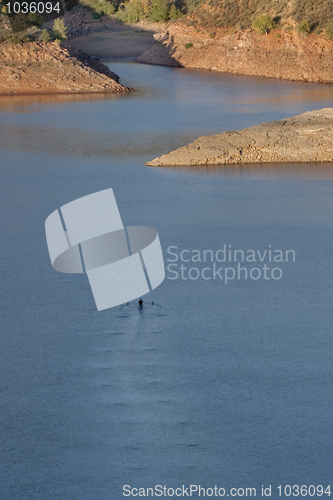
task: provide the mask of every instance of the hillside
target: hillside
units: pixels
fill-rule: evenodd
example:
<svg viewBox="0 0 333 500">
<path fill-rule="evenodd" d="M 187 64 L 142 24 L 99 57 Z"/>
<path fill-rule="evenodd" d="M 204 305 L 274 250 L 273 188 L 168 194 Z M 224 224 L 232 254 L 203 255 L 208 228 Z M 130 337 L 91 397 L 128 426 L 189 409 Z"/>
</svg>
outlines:
<svg viewBox="0 0 333 500">
<path fill-rule="evenodd" d="M 123 4 L 116 0 L 81 0 L 78 5 L 65 14 L 63 18 L 71 44 L 99 57 L 111 55 L 121 56 L 134 53 L 129 44 L 135 45 L 135 53 L 141 63 L 196 68 L 239 74 L 305 81 L 333 83 L 333 0 L 174 0 L 126 0 Z M 83 60 L 83 55 L 71 49 L 57 48 L 55 44 L 41 44 L 12 46 L 7 42 L 0 46 L 0 93 L 79 92 L 120 92 L 128 91 L 119 85 L 112 75 L 105 73 L 105 66 L 90 59 Z M 253 23 L 265 15 L 271 26 L 261 32 Z M 0 35 L 5 39 L 8 35 L 8 20 L 0 16 Z M 40 27 L 32 26 L 27 37 L 38 39 L 42 32 Z M 53 22 L 47 22 L 43 27 L 51 31 Z M 155 42 L 149 46 L 153 31 Z M 100 33 L 100 37 L 92 37 L 92 33 Z"/>
<path fill-rule="evenodd" d="M 246 29 L 251 27 L 253 22 L 260 16 L 267 14 L 273 19 L 278 27 L 287 31 L 297 27 L 303 20 L 307 21 L 311 30 L 318 33 L 326 28 L 328 23 L 333 20 L 333 0 L 202 0 L 196 8 L 195 8 L 183 19 L 186 24 L 198 27 L 203 27 L 208 29 L 221 28 L 226 28 Z"/>
<path fill-rule="evenodd" d="M 118 76 L 108 69 L 108 67 L 78 51 L 68 47 L 62 47 L 54 43 L 30 42 L 22 44 L 4 43 L 0 45 L 0 95 L 8 94 L 65 93 L 92 93 L 99 92 L 122 93 L 132 90 L 121 85 Z"/>
<path fill-rule="evenodd" d="M 160 36 L 160 40 L 137 59 L 141 62 L 151 64 L 197 68 L 237 74 L 323 83 L 333 83 L 333 41 L 324 36 L 313 34 L 303 37 L 298 34 L 273 30 L 266 36 L 250 30 L 234 31 L 225 34 L 222 29 L 216 30 L 213 40 L 207 31 L 199 31 L 192 27 L 187 27 L 182 23 L 178 23 L 169 27 L 168 31 Z"/>
</svg>

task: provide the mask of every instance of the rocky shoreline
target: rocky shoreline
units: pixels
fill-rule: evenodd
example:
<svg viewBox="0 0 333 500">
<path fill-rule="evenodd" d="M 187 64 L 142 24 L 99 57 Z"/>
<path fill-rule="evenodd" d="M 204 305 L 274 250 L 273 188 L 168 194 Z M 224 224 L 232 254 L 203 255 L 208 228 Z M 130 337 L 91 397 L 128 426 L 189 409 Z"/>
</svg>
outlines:
<svg viewBox="0 0 333 500">
<path fill-rule="evenodd" d="M 195 166 L 241 164 L 280 163 L 333 162 L 333 108 L 325 108 L 321 110 L 309 112 L 296 116 L 272 122 L 263 123 L 256 126 L 233 132 L 227 132 L 211 136 L 201 137 L 190 144 L 150 161 L 145 165 L 152 166 Z"/>
<path fill-rule="evenodd" d="M 63 47 L 54 43 L 31 42 L 18 44 L 6 43 L 0 44 L 0 95 L 37 94 L 78 93 L 126 93 L 133 89 L 125 87 L 119 83 L 119 77 L 103 64 L 81 52 L 69 47 Z"/>
<path fill-rule="evenodd" d="M 234 30 L 217 30 L 213 33 L 208 33 L 206 29 L 199 31 L 180 22 L 170 25 L 165 33 L 157 35 L 157 39 L 154 45 L 137 59 L 141 63 L 204 69 L 237 74 L 293 80 L 326 83 L 333 83 L 333 41 L 324 36 L 312 34 L 304 37 L 295 32 L 291 33 L 273 30 L 267 36 L 259 34 L 251 30 L 245 30 L 241 32 Z"/>
</svg>

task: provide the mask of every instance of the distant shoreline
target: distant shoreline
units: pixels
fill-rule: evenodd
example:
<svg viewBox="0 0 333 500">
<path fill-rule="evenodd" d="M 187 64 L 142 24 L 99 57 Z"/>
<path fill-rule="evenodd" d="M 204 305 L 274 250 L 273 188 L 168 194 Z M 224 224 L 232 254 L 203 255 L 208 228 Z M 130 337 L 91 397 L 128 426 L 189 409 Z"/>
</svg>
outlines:
<svg viewBox="0 0 333 500">
<path fill-rule="evenodd" d="M 323 34 L 312 33 L 307 36 L 302 36 L 295 31 L 289 32 L 277 29 L 271 31 L 265 36 L 250 29 L 240 30 L 234 29 L 226 30 L 218 28 L 211 32 L 206 29 L 197 29 L 182 22 L 154 23 L 143 21 L 129 25 L 123 24 L 112 18 L 88 21 L 85 17 L 78 30 L 76 16 L 83 16 L 84 12 L 68 12 L 66 22 L 70 27 L 70 44 L 92 56 L 104 58 L 117 58 L 132 57 L 138 62 L 147 64 L 202 69 L 226 73 L 273 78 L 285 80 L 321 83 L 333 83 L 333 41 Z"/>
<path fill-rule="evenodd" d="M 267 36 L 259 34 L 251 30 L 225 32 L 224 30 L 216 30 L 216 33 L 209 33 L 204 30 L 199 31 L 180 22 L 169 26 L 152 47 L 139 57 L 138 61 L 142 63 L 203 69 L 226 73 L 273 78 L 285 80 L 321 83 L 333 83 L 333 40 L 329 40 L 326 36 L 313 34 L 303 37 L 296 33 L 289 33 L 276 30 L 270 32 Z"/>
<path fill-rule="evenodd" d="M 129 25 L 123 24 L 112 17 L 104 16 L 99 19 L 93 19 L 90 13 L 84 9 L 73 9 L 64 16 L 69 38 L 61 47 L 51 43 L 32 42 L 15 44 L 4 43 L 0 45 L 0 95 L 26 95 L 110 93 L 121 93 L 133 90 L 122 86 L 119 82 L 119 78 L 97 59 L 114 59 L 123 60 L 127 58 L 146 64 L 202 69 L 226 73 L 319 83 L 333 83 L 333 41 L 324 36 L 312 34 L 306 37 L 301 37 L 296 33 L 280 33 L 275 30 L 264 36 L 250 30 L 236 31 L 216 30 L 213 34 L 203 30 L 199 31 L 180 22 L 174 23 L 151 23 L 144 21 Z"/>
</svg>

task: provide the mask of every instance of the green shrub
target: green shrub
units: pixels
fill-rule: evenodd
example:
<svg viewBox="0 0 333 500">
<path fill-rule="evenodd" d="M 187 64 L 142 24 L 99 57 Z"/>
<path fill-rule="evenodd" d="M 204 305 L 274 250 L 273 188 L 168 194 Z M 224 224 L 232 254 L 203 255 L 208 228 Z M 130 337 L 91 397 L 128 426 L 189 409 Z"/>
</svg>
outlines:
<svg viewBox="0 0 333 500">
<path fill-rule="evenodd" d="M 38 27 L 40 27 L 42 26 L 44 22 L 42 17 L 40 14 L 34 13 L 29 13 L 27 16 L 28 22 L 30 25 L 34 25 Z"/>
<path fill-rule="evenodd" d="M 8 40 L 13 43 L 29 42 L 29 38 L 27 32 L 28 31 L 19 31 L 21 32 L 12 33 L 12 34 Z"/>
<path fill-rule="evenodd" d="M 14 34 L 22 31 L 26 31 L 29 26 L 28 20 L 27 19 L 27 15 L 22 13 L 23 12 L 20 12 L 14 16 L 11 20 L 11 25 L 13 33 Z"/>
<path fill-rule="evenodd" d="M 298 31 L 299 35 L 304 36 L 305 36 L 309 34 L 311 30 L 310 29 L 309 22 L 308 24 L 307 20 L 303 20 L 299 25 L 298 27 Z"/>
<path fill-rule="evenodd" d="M 189 13 L 190 13 L 198 7 L 199 7 L 202 2 L 202 0 L 187 0 L 186 3 L 186 12 Z"/>
<path fill-rule="evenodd" d="M 61 41 L 67 39 L 67 30 L 63 20 L 58 18 L 58 19 L 55 20 L 53 26 L 52 33 L 55 39 Z"/>
<path fill-rule="evenodd" d="M 181 11 L 177 8 L 176 8 L 175 4 L 172 4 L 169 11 L 169 19 L 172 21 L 177 21 L 182 15 Z"/>
<path fill-rule="evenodd" d="M 185 45 L 185 49 L 189 49 L 189 48 L 193 47 L 193 43 L 186 43 Z"/>
<path fill-rule="evenodd" d="M 116 16 L 117 16 L 118 20 L 128 23 L 135 23 L 137 22 L 144 17 L 144 8 L 143 3 L 139 0 L 135 0 L 131 1 L 128 1 L 125 5 L 125 6 L 124 10 L 119 9 Z"/>
<path fill-rule="evenodd" d="M 92 10 L 92 17 L 95 19 L 99 19 L 103 14 L 110 15 L 114 14 L 116 10 L 116 6 L 115 5 L 112 1 L 104 0 L 89 0 L 88 4 L 89 6 Z"/>
<path fill-rule="evenodd" d="M 328 23 L 326 27 L 326 34 L 329 39 L 332 39 L 333 37 L 333 21 L 332 21 Z"/>
<path fill-rule="evenodd" d="M 214 32 L 210 32 L 209 35 L 210 38 L 215 38 L 215 33 Z"/>
<path fill-rule="evenodd" d="M 169 16 L 169 9 L 166 0 L 152 0 L 151 3 L 149 11 L 149 20 L 153 22 L 165 22 L 168 20 Z"/>
<path fill-rule="evenodd" d="M 39 40 L 43 42 L 47 42 L 50 41 L 51 37 L 50 34 L 47 29 L 44 29 L 40 35 L 39 38 Z"/>
<path fill-rule="evenodd" d="M 252 29 L 256 30 L 258 33 L 267 35 L 271 29 L 272 30 L 275 26 L 275 23 L 272 18 L 268 15 L 262 15 L 255 20 L 252 25 Z"/>
<path fill-rule="evenodd" d="M 111 2 L 104 2 L 106 3 L 102 5 L 102 9 L 104 14 L 109 15 L 109 16 L 114 14 L 116 9 L 114 4 Z"/>
</svg>

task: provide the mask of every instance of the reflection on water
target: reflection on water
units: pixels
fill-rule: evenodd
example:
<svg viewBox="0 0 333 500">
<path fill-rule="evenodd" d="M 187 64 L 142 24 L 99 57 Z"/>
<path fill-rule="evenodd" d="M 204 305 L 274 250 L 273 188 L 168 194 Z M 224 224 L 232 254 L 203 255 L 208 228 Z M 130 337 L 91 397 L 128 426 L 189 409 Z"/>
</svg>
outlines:
<svg viewBox="0 0 333 500">
<path fill-rule="evenodd" d="M 331 163 L 291 163 L 286 164 L 282 163 L 278 164 L 274 163 L 268 164 L 225 165 L 178 167 L 180 166 L 162 167 L 151 167 L 154 168 L 159 168 L 176 170 L 181 173 L 191 173 L 208 176 L 211 175 L 236 177 L 265 178 L 297 178 L 305 180 L 307 179 L 312 180 L 316 179 L 321 180 L 333 180 L 333 162 Z"/>
<path fill-rule="evenodd" d="M 333 84 L 317 84 L 309 83 L 295 82 L 298 88 L 294 90 L 288 86 L 285 94 L 272 95 L 270 92 L 263 92 L 261 96 L 248 96 L 246 100 L 240 99 L 235 99 L 233 104 L 250 104 L 273 103 L 298 102 L 319 102 L 324 101 L 329 103 L 329 101 L 333 102 Z M 278 82 L 282 85 L 283 85 L 283 82 Z"/>
<path fill-rule="evenodd" d="M 109 101 L 121 98 L 122 96 L 118 94 L 102 93 L 93 94 L 55 94 L 9 96 L 0 96 L 0 111 L 18 113 L 32 113 L 41 111 L 42 105 L 53 104 L 63 104 L 75 102 L 77 103 L 84 102 Z"/>
<path fill-rule="evenodd" d="M 165 133 L 150 135 L 139 131 L 131 135 L 119 133 L 116 129 L 112 133 L 103 131 L 99 132 L 92 130 L 86 131 L 64 127 L 60 129 L 51 127 L 44 129 L 33 127 L 0 127 L 0 149 L 10 151 L 33 152 L 51 154 L 64 154 L 77 157 L 116 158 L 125 158 L 129 157 L 136 158 L 145 156 L 150 157 L 158 156 L 161 150 L 168 151 L 175 147 L 180 147 L 194 138 L 187 134 L 180 134 L 176 139 Z"/>
</svg>

